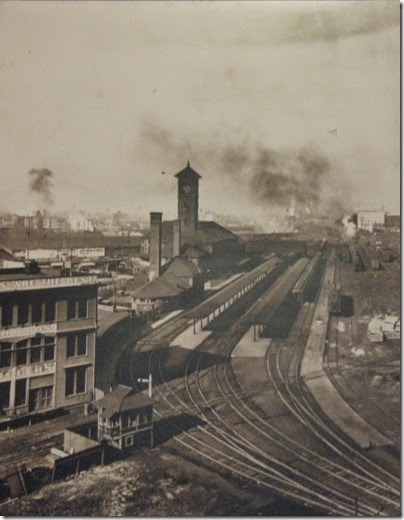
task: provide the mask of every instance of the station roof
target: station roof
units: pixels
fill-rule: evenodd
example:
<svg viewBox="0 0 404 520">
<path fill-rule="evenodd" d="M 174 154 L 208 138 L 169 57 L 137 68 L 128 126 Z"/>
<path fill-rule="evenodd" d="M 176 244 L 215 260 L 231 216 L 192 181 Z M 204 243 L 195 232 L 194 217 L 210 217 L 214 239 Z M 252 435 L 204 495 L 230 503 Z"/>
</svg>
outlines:
<svg viewBox="0 0 404 520">
<path fill-rule="evenodd" d="M 309 261 L 309 258 L 300 258 L 295 264 L 288 268 L 289 269 L 282 274 L 283 278 L 278 288 L 272 295 L 268 294 L 268 301 L 263 303 L 263 306 L 250 316 L 249 320 L 251 325 L 267 325 L 275 313 L 304 271 Z"/>
<path fill-rule="evenodd" d="M 319 254 L 316 254 L 310 261 L 305 270 L 303 274 L 299 278 L 292 290 L 292 292 L 299 292 L 303 290 L 307 283 L 310 277 L 310 276 L 319 260 Z"/>
<path fill-rule="evenodd" d="M 186 244 L 181 249 L 181 255 L 185 258 L 200 258 L 204 256 L 206 256 L 206 252 L 199 247 Z"/>
<path fill-rule="evenodd" d="M 215 243 L 227 240 L 238 240 L 238 236 L 229 230 L 214 221 L 198 221 L 197 234 L 196 240 L 197 244 L 211 243 Z M 162 243 L 173 242 L 173 233 L 174 221 L 162 221 Z M 150 232 L 145 230 L 145 236 L 149 236 Z"/>
<path fill-rule="evenodd" d="M 167 278 L 169 275 L 173 277 L 192 277 L 200 273 L 199 268 L 192 262 L 184 258 L 176 257 L 162 267 L 163 276 Z"/>
<path fill-rule="evenodd" d="M 163 267 L 163 274 L 153 280 L 148 282 L 132 293 L 133 298 L 154 299 L 168 298 L 176 296 L 192 286 L 188 280 L 194 277 L 201 272 L 198 267 L 190 261 L 184 258 L 176 257 Z"/>
<path fill-rule="evenodd" d="M 148 282 L 144 285 L 132 293 L 134 299 L 140 298 L 147 299 L 152 299 L 167 298 L 175 296 L 179 294 L 184 290 L 175 283 L 171 282 L 163 277 L 159 277 Z"/>
<path fill-rule="evenodd" d="M 278 257 L 272 257 L 252 271 L 239 278 L 233 283 L 212 296 L 192 310 L 190 316 L 197 319 L 201 319 L 206 317 L 212 313 L 213 311 L 226 302 L 259 276 L 265 272 L 269 268 L 273 267 L 281 262 Z"/>
</svg>

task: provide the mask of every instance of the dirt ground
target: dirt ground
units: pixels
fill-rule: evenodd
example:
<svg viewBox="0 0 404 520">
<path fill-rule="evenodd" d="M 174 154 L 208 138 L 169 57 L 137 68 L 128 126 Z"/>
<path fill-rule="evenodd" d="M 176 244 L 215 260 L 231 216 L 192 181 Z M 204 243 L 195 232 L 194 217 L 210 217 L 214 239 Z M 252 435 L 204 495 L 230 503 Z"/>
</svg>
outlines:
<svg viewBox="0 0 404 520">
<path fill-rule="evenodd" d="M 344 396 L 350 402 L 379 429 L 383 431 L 398 447 L 400 440 L 400 418 L 401 408 L 400 403 L 401 357 L 400 340 L 391 340 L 380 343 L 371 343 L 367 336 L 368 323 L 376 315 L 386 314 L 400 316 L 400 260 L 398 256 L 394 261 L 383 264 L 380 270 L 367 270 L 360 272 L 355 272 L 352 265 L 338 260 L 336 265 L 339 272 L 342 293 L 353 297 L 354 307 L 354 315 L 350 317 L 333 318 L 333 326 L 339 326 L 338 340 L 339 366 L 333 372 L 333 376 Z M 371 237 L 366 240 L 368 247 L 372 247 L 375 238 Z M 383 237 L 379 235 L 376 240 L 380 241 Z M 389 246 L 394 245 L 389 237 Z M 395 246 L 399 249 L 399 242 Z M 396 241 L 400 239 L 396 235 Z"/>
<path fill-rule="evenodd" d="M 245 492 L 217 475 L 182 459 L 180 465 L 177 457 L 164 450 L 139 450 L 129 458 L 103 467 L 94 467 L 66 480 L 50 484 L 26 497 L 0 504 L 0 514 L 6 516 L 185 516 L 208 516 L 239 515 L 248 516 L 255 513 L 267 505 L 268 500 L 251 492 Z"/>
</svg>

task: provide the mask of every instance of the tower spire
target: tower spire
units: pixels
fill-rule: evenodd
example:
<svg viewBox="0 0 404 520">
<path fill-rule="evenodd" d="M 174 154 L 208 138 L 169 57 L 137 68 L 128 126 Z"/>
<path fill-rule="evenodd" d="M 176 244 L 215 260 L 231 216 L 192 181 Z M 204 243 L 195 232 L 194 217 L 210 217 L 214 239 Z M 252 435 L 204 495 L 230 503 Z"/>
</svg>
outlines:
<svg viewBox="0 0 404 520">
<path fill-rule="evenodd" d="M 187 167 L 190 167 L 190 162 L 188 159 L 187 163 Z"/>
</svg>

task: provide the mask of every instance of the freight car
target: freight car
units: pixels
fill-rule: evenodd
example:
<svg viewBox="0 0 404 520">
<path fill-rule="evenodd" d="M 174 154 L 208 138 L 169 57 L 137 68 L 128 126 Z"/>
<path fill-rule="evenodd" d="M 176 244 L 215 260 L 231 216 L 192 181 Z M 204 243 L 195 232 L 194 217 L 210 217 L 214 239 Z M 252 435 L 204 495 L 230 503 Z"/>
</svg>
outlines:
<svg viewBox="0 0 404 520">
<path fill-rule="evenodd" d="M 302 303 L 306 301 L 313 301 L 316 292 L 320 281 L 322 268 L 321 257 L 321 253 L 316 253 L 309 263 L 297 282 L 294 286 L 291 293 L 293 300 L 299 303 Z"/>
<path fill-rule="evenodd" d="M 355 246 L 351 245 L 349 249 L 350 249 L 350 252 L 352 264 L 355 271 L 363 271 L 365 270 L 365 266 L 363 260 L 363 259 L 359 253 L 357 248 Z"/>
<path fill-rule="evenodd" d="M 342 310 L 342 299 L 341 290 L 338 284 L 337 286 L 330 291 L 328 299 L 328 308 L 329 314 L 336 315 L 340 315 Z"/>
</svg>

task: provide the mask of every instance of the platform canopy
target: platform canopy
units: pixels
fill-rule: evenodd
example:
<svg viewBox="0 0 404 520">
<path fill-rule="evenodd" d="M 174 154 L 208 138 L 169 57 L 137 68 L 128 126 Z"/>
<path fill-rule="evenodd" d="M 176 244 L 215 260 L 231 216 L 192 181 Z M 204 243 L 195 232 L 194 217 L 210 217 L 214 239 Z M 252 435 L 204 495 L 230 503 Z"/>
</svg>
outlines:
<svg viewBox="0 0 404 520">
<path fill-rule="evenodd" d="M 274 267 L 282 261 L 276 257 L 272 257 L 252 271 L 246 274 L 216 294 L 212 296 L 192 310 L 189 314 L 190 317 L 197 319 L 202 319 L 208 316 L 218 308 L 224 304 L 246 287 L 258 277 L 263 274 L 272 267 Z"/>
</svg>

